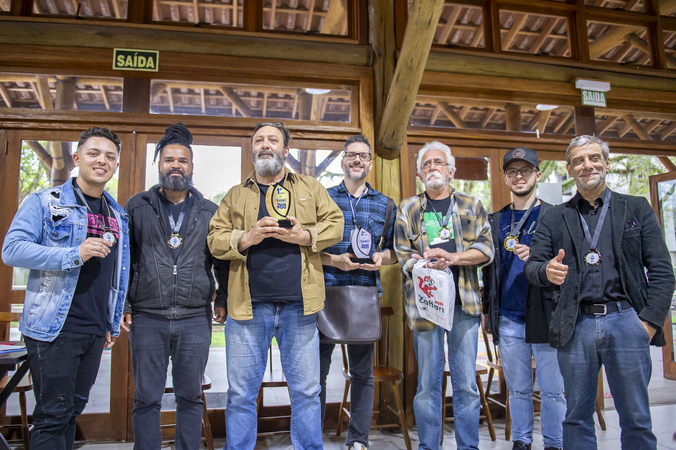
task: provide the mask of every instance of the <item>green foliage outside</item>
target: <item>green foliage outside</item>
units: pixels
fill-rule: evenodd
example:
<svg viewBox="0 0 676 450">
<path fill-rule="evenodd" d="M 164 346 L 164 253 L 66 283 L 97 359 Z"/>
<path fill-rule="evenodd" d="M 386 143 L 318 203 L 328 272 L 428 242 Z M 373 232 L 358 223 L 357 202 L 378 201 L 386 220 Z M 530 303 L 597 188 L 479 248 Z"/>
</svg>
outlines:
<svg viewBox="0 0 676 450">
<path fill-rule="evenodd" d="M 29 195 L 32 193 L 50 186 L 50 173 L 48 168 L 43 164 L 35 153 L 24 140 L 22 143 L 21 162 L 21 166 L 19 178 L 19 205 Z M 39 142 L 45 147 L 46 142 Z"/>
</svg>

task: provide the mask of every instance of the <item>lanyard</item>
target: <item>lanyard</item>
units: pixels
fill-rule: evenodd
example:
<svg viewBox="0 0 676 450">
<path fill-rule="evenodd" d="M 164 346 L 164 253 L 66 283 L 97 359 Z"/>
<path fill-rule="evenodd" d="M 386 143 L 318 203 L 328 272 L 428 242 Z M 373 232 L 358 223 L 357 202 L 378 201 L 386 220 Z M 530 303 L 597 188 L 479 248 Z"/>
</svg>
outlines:
<svg viewBox="0 0 676 450">
<path fill-rule="evenodd" d="M 527 220 L 534 207 L 538 200 L 537 196 L 535 198 L 528 208 L 523 216 L 517 224 L 515 224 L 515 213 L 513 207 L 511 211 L 511 215 L 510 230 L 509 235 L 514 237 L 518 237 L 518 233 L 520 232 Z"/>
<path fill-rule="evenodd" d="M 172 213 L 165 207 L 165 212 L 167 213 L 171 229 L 173 234 L 178 235 L 183 221 L 185 216 L 186 205 L 188 202 L 189 191 L 186 191 L 186 196 L 183 202 L 179 216 L 178 221 L 175 221 Z"/>
<path fill-rule="evenodd" d="M 430 200 L 428 196 L 429 204 L 437 218 L 439 224 L 442 229 L 448 228 L 448 224 L 451 217 L 455 201 L 454 197 L 451 194 L 450 198 L 450 202 L 448 210 L 445 218 L 442 222 L 442 218 L 436 210 L 433 204 L 431 198 Z"/>
<path fill-rule="evenodd" d="M 103 194 L 100 201 L 105 203 L 106 209 L 108 210 L 108 214 L 104 214 L 103 208 L 101 208 L 101 214 L 104 218 L 103 224 L 99 219 L 98 215 L 94 214 L 89 206 L 87 201 L 84 196 L 79 186 L 74 186 L 74 189 L 80 200 L 81 200 L 88 211 L 94 218 L 102 230 L 106 231 L 110 230 L 110 209 L 107 201 Z"/>
<path fill-rule="evenodd" d="M 361 193 L 359 197 L 358 197 L 354 206 L 353 207 L 352 200 L 352 196 L 346 188 L 346 193 L 351 208 L 353 220 L 354 228 L 357 228 L 357 226 L 355 208 L 359 206 L 358 205 L 359 202 L 366 193 L 368 191 L 368 187 L 364 185 L 364 188 Z"/>
<path fill-rule="evenodd" d="M 590 230 L 580 211 L 578 206 L 576 204 L 576 208 L 581 221 L 585 237 L 586 242 L 590 245 L 590 249 L 596 249 L 601 234 L 602 228 L 604 222 L 609 208 L 610 198 L 610 190 L 606 189 L 602 196 L 603 204 L 601 212 L 595 230 L 593 238 L 591 236 Z"/>
</svg>

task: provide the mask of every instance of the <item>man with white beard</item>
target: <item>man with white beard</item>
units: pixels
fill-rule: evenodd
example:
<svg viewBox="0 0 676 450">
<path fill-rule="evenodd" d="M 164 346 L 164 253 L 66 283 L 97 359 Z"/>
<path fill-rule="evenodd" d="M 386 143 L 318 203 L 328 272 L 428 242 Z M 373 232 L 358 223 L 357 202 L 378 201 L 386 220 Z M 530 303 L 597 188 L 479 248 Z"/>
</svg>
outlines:
<svg viewBox="0 0 676 450">
<path fill-rule="evenodd" d="M 448 344 L 449 364 L 453 394 L 453 406 L 455 421 L 455 436 L 458 449 L 478 449 L 479 443 L 478 429 L 480 412 L 480 397 L 475 379 L 475 370 L 481 309 L 477 269 L 490 263 L 493 258 L 494 248 L 486 212 L 480 200 L 473 196 L 461 193 L 450 187 L 455 173 L 455 160 L 449 147 L 439 142 L 428 143 L 420 150 L 417 161 L 418 176 L 425 186 L 425 192 L 402 201 L 396 218 L 394 248 L 405 275 L 403 285 L 405 306 L 409 326 L 413 332 L 414 349 L 418 363 L 418 389 L 413 403 L 420 444 L 419 449 L 439 449 L 443 432 L 442 409 L 442 385 L 445 360 L 444 341 Z M 440 270 L 451 268 L 455 283 L 455 309 L 452 329 L 448 332 L 420 316 L 416 305 L 412 268 L 420 258 L 430 259 L 429 267 Z"/>
<path fill-rule="evenodd" d="M 289 152 L 290 133 L 281 122 L 256 124 L 252 138 L 252 159 L 255 169 L 244 182 L 232 188 L 223 199 L 210 224 L 208 246 L 216 258 L 230 261 L 230 266 L 225 330 L 227 375 L 229 387 L 225 417 L 227 438 L 226 450 L 253 450 L 256 444 L 257 424 L 256 401 L 267 362 L 271 341 L 274 336 L 279 346 L 282 367 L 288 384 L 291 402 L 291 436 L 293 448 L 309 450 L 322 449 L 319 361 L 319 335 L 316 325 L 316 314 L 323 308 L 325 295 L 324 281 L 320 251 L 342 240 L 344 224 L 343 214 L 322 185 L 312 177 L 300 175 L 284 169 L 284 163 Z"/>
</svg>

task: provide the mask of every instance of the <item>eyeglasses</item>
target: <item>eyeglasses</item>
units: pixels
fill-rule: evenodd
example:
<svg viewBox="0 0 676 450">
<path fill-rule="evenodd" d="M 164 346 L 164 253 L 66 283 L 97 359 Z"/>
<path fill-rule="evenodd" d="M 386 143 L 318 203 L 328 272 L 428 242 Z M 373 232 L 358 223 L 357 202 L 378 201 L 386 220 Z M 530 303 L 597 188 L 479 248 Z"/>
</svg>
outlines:
<svg viewBox="0 0 676 450">
<path fill-rule="evenodd" d="M 343 152 L 343 158 L 349 161 L 354 161 L 358 156 L 360 160 L 364 162 L 368 162 L 372 160 L 372 155 L 369 153 Z"/>
<path fill-rule="evenodd" d="M 440 167 L 444 167 L 448 165 L 450 165 L 446 161 L 439 159 L 435 159 L 431 160 L 428 160 L 422 164 L 422 168 L 423 170 L 427 170 L 431 168 L 433 166 Z"/>
<path fill-rule="evenodd" d="M 528 178 L 532 175 L 538 171 L 534 168 L 526 167 L 527 168 L 517 169 L 507 169 L 505 172 L 508 178 L 515 178 L 519 173 L 524 178 Z"/>
</svg>

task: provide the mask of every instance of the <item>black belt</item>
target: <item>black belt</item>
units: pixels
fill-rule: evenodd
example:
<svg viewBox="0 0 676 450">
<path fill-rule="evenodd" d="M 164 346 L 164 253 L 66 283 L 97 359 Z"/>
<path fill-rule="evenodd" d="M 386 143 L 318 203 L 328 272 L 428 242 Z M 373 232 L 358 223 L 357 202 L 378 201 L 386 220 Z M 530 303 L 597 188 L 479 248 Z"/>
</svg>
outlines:
<svg viewBox="0 0 676 450">
<path fill-rule="evenodd" d="M 624 310 L 631 308 L 632 306 L 628 301 L 624 300 L 617 302 L 613 302 L 598 304 L 592 304 L 580 303 L 580 312 L 583 314 L 599 316 L 604 316 L 610 313 L 617 312 L 619 309 Z"/>
</svg>

